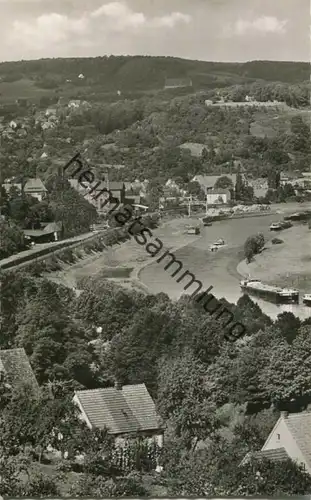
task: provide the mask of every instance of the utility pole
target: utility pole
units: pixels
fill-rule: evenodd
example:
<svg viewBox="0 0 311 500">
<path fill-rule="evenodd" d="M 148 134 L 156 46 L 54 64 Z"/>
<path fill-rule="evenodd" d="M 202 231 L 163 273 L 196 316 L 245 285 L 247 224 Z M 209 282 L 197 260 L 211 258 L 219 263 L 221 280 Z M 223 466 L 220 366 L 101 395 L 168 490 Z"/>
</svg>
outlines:
<svg viewBox="0 0 311 500">
<path fill-rule="evenodd" d="M 206 214 L 207 216 L 208 206 L 208 200 L 207 196 L 208 190 L 207 192 L 207 188 L 206 186 L 205 191 L 206 200 L 205 205 Z"/>
</svg>

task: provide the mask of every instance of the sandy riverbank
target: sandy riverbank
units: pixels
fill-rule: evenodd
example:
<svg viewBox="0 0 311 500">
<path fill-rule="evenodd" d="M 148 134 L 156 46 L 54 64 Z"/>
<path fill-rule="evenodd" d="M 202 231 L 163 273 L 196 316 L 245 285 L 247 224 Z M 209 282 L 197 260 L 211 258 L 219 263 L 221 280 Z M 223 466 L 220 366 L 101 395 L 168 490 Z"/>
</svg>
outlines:
<svg viewBox="0 0 311 500">
<path fill-rule="evenodd" d="M 288 230 L 281 232 L 276 236 L 285 242 L 278 245 L 273 245 L 270 241 L 266 246 L 265 250 L 260 254 L 256 256 L 254 261 L 249 264 L 244 260 L 238 264 L 237 271 L 241 276 L 246 277 L 258 278 L 266 283 L 284 287 L 289 286 L 293 286 L 300 289 L 302 293 L 310 293 L 311 287 L 311 232 L 306 225 L 297 225 Z"/>
<path fill-rule="evenodd" d="M 127 288 L 133 288 L 145 292 L 151 291 L 147 285 L 140 281 L 139 276 L 141 270 L 152 262 L 153 258 L 149 255 L 144 246 L 139 245 L 134 238 L 121 244 L 109 247 L 99 254 L 95 254 L 79 261 L 75 264 L 71 266 L 65 266 L 62 270 L 45 276 L 53 281 L 62 284 L 71 288 L 76 288 L 80 278 L 87 276 L 93 276 L 104 271 L 107 278 L 114 281 Z M 199 236 L 185 234 L 185 225 L 199 222 L 194 218 L 177 218 L 165 222 L 159 227 L 151 231 L 153 236 L 159 238 L 163 243 L 163 249 L 161 253 L 167 250 L 175 250 L 189 244 Z M 129 278 L 116 277 L 119 273 L 120 269 L 130 270 L 130 274 Z M 113 278 L 113 270 L 117 272 Z"/>
</svg>

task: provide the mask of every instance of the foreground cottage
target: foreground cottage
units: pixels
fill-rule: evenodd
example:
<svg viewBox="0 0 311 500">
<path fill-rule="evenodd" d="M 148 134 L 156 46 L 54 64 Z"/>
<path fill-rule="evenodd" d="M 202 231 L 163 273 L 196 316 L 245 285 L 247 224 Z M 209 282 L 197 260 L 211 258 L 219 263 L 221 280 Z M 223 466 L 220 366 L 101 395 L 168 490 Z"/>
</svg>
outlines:
<svg viewBox="0 0 311 500">
<path fill-rule="evenodd" d="M 270 460 L 281 462 L 289 458 L 298 463 L 304 465 L 307 472 L 311 475 L 311 412 L 289 414 L 288 412 L 282 411 L 280 417 L 268 437 L 261 451 L 254 454 L 255 458 L 266 458 Z M 249 458 L 251 454 L 247 454 L 242 463 L 246 462 Z"/>
<path fill-rule="evenodd" d="M 108 432 L 114 436 L 116 444 L 121 445 L 125 442 L 125 437 L 131 437 L 135 438 L 139 436 L 147 439 L 150 443 L 155 442 L 159 447 L 163 447 L 163 441 L 164 429 L 160 422 L 160 418 L 156 411 L 155 404 L 148 391 L 145 384 L 125 385 L 124 386 L 115 383 L 114 387 L 96 389 L 94 390 L 81 390 L 75 392 L 74 401 L 78 406 L 81 413 L 81 417 L 90 428 L 108 429 Z"/>
</svg>

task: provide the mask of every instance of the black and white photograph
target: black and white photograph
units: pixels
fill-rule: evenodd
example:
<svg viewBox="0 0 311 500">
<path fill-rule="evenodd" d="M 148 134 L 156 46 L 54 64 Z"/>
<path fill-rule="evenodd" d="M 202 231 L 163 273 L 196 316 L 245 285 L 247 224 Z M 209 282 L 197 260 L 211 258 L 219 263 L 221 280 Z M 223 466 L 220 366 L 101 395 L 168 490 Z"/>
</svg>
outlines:
<svg viewBox="0 0 311 500">
<path fill-rule="evenodd" d="M 307 498 L 311 493 L 311 197 L 310 0 L 0 0 L 0 498 L 155 498 L 208 497 Z"/>
</svg>

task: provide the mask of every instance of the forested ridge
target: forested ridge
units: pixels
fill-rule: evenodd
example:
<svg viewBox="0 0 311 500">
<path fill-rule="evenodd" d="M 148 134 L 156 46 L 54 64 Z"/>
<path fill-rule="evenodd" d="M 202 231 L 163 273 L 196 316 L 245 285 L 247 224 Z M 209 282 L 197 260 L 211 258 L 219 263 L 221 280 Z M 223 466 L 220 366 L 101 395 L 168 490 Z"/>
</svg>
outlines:
<svg viewBox="0 0 311 500">
<path fill-rule="evenodd" d="M 59 82 L 61 78 L 76 78 L 81 73 L 95 83 L 101 83 L 108 91 L 119 87 L 130 90 L 139 89 L 144 90 L 162 88 L 164 84 L 165 78 L 172 78 L 191 77 L 194 85 L 214 85 L 218 81 L 230 84 L 255 79 L 296 83 L 309 80 L 309 64 L 301 62 L 254 61 L 243 63 L 231 63 L 196 61 L 170 57 L 138 56 L 104 56 L 92 58 L 66 58 L 44 59 L 29 61 L 7 62 L 0 63 L 0 76 L 11 81 L 19 77 L 35 79 L 54 79 Z"/>
</svg>

